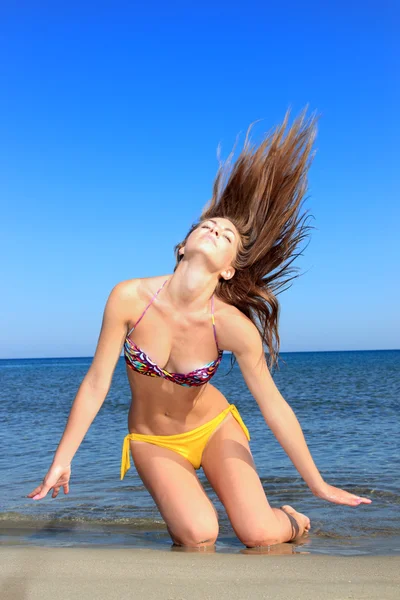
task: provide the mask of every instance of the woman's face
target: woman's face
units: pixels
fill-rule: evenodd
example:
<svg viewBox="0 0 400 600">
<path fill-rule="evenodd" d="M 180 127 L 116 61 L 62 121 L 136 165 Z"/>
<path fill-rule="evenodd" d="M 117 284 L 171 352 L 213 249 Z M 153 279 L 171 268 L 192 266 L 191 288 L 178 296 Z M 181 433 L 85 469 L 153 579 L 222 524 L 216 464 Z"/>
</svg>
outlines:
<svg viewBox="0 0 400 600">
<path fill-rule="evenodd" d="M 216 217 L 201 222 L 199 226 L 193 231 L 187 239 L 184 249 L 184 254 L 188 258 L 195 253 L 201 252 L 207 258 L 211 268 L 218 271 L 223 271 L 233 266 L 237 252 L 240 240 L 239 234 L 232 222 L 225 218 L 220 217 Z"/>
</svg>

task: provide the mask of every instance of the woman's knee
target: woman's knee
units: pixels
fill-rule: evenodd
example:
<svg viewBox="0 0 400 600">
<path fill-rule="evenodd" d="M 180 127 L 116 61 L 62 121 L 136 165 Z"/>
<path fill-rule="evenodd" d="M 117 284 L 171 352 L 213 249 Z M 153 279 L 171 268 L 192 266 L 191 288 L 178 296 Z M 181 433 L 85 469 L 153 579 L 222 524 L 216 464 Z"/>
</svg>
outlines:
<svg viewBox="0 0 400 600">
<path fill-rule="evenodd" d="M 213 545 L 217 540 L 219 532 L 218 521 L 213 522 L 212 520 L 208 523 L 193 523 L 179 528 L 179 531 L 172 531 L 168 526 L 167 528 L 172 539 L 175 544 L 179 545 L 192 547 Z"/>
</svg>

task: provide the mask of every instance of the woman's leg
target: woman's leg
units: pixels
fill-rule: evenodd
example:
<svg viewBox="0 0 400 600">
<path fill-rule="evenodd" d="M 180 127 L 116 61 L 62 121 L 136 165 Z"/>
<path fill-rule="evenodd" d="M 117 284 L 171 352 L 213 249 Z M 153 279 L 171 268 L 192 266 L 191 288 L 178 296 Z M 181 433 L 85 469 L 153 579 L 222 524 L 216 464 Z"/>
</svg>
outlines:
<svg viewBox="0 0 400 600">
<path fill-rule="evenodd" d="M 213 505 L 206 494 L 191 463 L 186 459 L 172 450 L 141 441 L 131 441 L 132 457 L 137 471 L 145 486 L 152 496 L 166 524 L 174 544 L 193 547 L 213 546 L 219 533 L 217 513 Z"/>
<path fill-rule="evenodd" d="M 230 413 L 209 440 L 202 456 L 202 466 L 206 476 L 225 508 L 234 530 L 239 539 L 247 546 L 264 546 L 289 541 L 293 536 L 292 524 L 288 516 L 281 510 L 270 506 L 257 473 L 246 436 L 237 421 Z M 297 512 L 286 504 L 285 511 L 293 515 L 299 526 L 298 537 L 310 528 L 309 518 Z"/>
</svg>

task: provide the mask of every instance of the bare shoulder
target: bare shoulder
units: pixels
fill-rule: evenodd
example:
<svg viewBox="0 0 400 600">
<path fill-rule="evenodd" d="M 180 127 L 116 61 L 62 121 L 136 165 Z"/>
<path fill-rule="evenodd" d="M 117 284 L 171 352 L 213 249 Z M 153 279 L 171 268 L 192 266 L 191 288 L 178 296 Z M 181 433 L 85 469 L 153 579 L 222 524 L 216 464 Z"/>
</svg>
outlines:
<svg viewBox="0 0 400 600">
<path fill-rule="evenodd" d="M 154 294 L 169 276 L 170 275 L 163 275 L 161 276 L 156 276 L 144 278 L 135 278 L 121 281 L 112 288 L 111 293 L 114 297 L 122 302 L 125 301 L 146 300 L 148 295 Z"/>
<path fill-rule="evenodd" d="M 109 295 L 107 305 L 115 308 L 127 322 L 140 310 L 144 303 L 148 303 L 153 295 L 161 286 L 170 275 L 164 275 L 145 278 L 135 278 L 121 281 L 114 285 Z"/>
<path fill-rule="evenodd" d="M 237 308 L 224 302 L 218 298 L 215 307 L 215 319 L 217 336 L 219 346 L 224 350 L 233 352 L 237 356 L 252 349 L 256 350 L 263 346 L 260 334 L 257 328 L 249 318 Z"/>
</svg>

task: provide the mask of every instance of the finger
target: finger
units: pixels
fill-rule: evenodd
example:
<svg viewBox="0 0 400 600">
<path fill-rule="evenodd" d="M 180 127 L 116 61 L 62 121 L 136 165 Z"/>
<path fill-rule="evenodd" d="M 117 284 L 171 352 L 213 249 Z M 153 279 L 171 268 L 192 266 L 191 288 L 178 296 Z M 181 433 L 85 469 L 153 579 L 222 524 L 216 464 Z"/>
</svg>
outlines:
<svg viewBox="0 0 400 600">
<path fill-rule="evenodd" d="M 33 491 L 28 494 L 27 493 L 27 497 L 31 498 L 40 492 L 42 488 L 42 484 L 38 485 Z"/>
<path fill-rule="evenodd" d="M 360 505 L 361 504 L 370 504 L 371 500 L 365 498 L 361 498 L 353 497 L 354 498 L 343 499 L 341 503 L 349 506 L 356 507 Z"/>
<path fill-rule="evenodd" d="M 355 505 L 366 504 L 371 504 L 372 500 L 368 499 L 370 498 L 361 497 L 357 497 L 355 503 L 357 504 Z"/>
<path fill-rule="evenodd" d="M 56 498 L 59 492 L 60 488 L 59 485 L 58 487 L 54 487 L 53 493 L 52 494 L 52 498 Z"/>
<path fill-rule="evenodd" d="M 63 485 L 64 493 L 64 494 L 68 494 L 69 492 L 69 484 L 67 481 L 67 483 Z"/>
<path fill-rule="evenodd" d="M 349 496 L 348 497 L 355 501 L 357 503 L 368 503 L 368 504 L 372 502 L 369 498 L 359 496 L 355 494 L 349 494 Z"/>
<path fill-rule="evenodd" d="M 373 501 L 370 498 L 357 496 L 357 499 L 363 503 L 367 503 L 369 504 Z"/>
<path fill-rule="evenodd" d="M 49 484 L 44 484 L 41 491 L 33 497 L 33 500 L 39 500 L 44 498 L 47 494 L 51 488 L 53 486 L 47 485 Z"/>
</svg>

